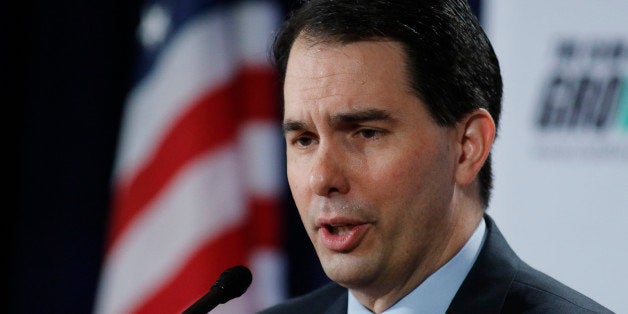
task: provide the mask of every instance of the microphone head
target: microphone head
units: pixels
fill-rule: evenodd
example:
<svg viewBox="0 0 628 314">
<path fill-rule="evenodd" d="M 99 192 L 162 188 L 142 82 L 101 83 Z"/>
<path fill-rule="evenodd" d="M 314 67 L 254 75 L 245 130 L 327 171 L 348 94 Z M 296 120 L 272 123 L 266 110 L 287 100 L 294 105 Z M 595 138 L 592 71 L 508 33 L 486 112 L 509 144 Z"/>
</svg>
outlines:
<svg viewBox="0 0 628 314">
<path fill-rule="evenodd" d="M 240 296 L 248 289 L 252 281 L 252 276 L 251 272 L 247 267 L 240 265 L 233 267 L 226 270 L 221 274 L 219 278 L 212 287 L 212 289 L 218 289 L 222 290 L 223 300 L 221 303 L 227 302 L 227 301 Z"/>
</svg>

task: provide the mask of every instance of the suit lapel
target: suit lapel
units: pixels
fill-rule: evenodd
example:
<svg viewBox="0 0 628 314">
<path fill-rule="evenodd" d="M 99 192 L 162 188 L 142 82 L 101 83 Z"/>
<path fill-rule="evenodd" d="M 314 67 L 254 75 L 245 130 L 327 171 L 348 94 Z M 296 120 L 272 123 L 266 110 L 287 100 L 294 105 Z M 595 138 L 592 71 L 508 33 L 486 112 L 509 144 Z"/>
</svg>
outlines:
<svg viewBox="0 0 628 314">
<path fill-rule="evenodd" d="M 510 286 L 516 274 L 518 268 L 521 261 L 512 250 L 507 243 L 497 227 L 489 216 L 485 214 L 485 219 L 487 227 L 487 234 L 485 242 L 475 263 L 456 294 L 449 307 L 447 313 L 499 313 L 503 305 Z"/>
<path fill-rule="evenodd" d="M 344 292 L 337 296 L 336 299 L 328 308 L 324 313 L 325 314 L 346 314 L 348 310 L 348 290 L 344 288 Z"/>
</svg>

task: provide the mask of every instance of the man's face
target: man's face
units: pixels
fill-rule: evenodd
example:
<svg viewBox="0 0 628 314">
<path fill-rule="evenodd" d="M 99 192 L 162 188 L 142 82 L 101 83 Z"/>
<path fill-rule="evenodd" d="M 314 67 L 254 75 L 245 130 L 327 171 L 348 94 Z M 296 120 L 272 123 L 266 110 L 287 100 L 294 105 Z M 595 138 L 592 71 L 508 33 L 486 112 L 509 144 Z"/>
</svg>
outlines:
<svg viewBox="0 0 628 314">
<path fill-rule="evenodd" d="M 412 92 L 407 80 L 403 52 L 398 42 L 366 41 L 347 44 L 315 44 L 299 37 L 294 44 L 289 57 L 284 89 L 285 104 L 284 125 L 287 147 L 287 172 L 289 184 L 305 228 L 316 250 L 326 274 L 333 280 L 349 288 L 375 292 L 401 286 L 419 277 L 418 270 L 428 269 L 440 260 L 444 248 L 450 240 L 456 215 L 452 201 L 454 190 L 456 159 L 456 129 L 439 126 L 432 120 L 423 104 Z"/>
</svg>

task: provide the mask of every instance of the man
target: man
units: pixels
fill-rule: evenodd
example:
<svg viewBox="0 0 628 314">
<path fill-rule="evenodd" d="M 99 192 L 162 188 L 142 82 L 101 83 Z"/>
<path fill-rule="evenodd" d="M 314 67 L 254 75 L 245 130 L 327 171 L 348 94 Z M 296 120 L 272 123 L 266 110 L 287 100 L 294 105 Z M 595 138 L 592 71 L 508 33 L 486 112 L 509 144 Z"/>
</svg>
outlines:
<svg viewBox="0 0 628 314">
<path fill-rule="evenodd" d="M 290 188 L 305 228 L 315 248 L 324 270 L 333 283 L 309 294 L 268 309 L 264 313 L 434 313 L 554 312 L 559 313 L 610 312 L 597 303 L 526 265 L 512 251 L 485 210 L 489 201 L 491 186 L 490 152 L 499 120 L 502 84 L 497 59 L 486 36 L 464 0 L 394 1 L 314 0 L 306 3 L 288 20 L 277 37 L 273 51 L 277 65 L 284 78 L 284 130 L 287 147 L 287 172 Z"/>
</svg>

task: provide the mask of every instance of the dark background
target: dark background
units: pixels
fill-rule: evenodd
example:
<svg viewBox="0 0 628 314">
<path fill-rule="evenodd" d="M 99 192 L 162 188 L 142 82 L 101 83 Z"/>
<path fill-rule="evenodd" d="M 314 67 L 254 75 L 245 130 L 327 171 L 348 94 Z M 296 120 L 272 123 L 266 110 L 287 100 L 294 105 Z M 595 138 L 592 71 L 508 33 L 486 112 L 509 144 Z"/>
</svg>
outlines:
<svg viewBox="0 0 628 314">
<path fill-rule="evenodd" d="M 18 189 L 16 210 L 9 209 L 9 253 L 8 296 L 10 313 L 91 313 L 103 254 L 103 244 L 109 212 L 110 182 L 123 103 L 131 84 L 134 55 L 134 36 L 142 1 L 134 0 L 61 0 L 57 1 L 38 1 L 20 9 L 4 10 L 3 19 L 8 35 L 3 66 L 5 75 L 10 82 L 5 93 L 6 108 L 14 108 L 15 101 L 21 109 L 16 123 L 11 113 L 4 113 L 9 126 L 17 124 L 17 149 Z M 286 243 L 289 261 L 290 294 L 299 295 L 326 281 L 292 204 L 286 199 L 286 216 L 289 222 Z M 292 1 L 283 1 L 286 9 L 296 6 Z M 477 12 L 479 1 L 469 1 Z"/>
</svg>

